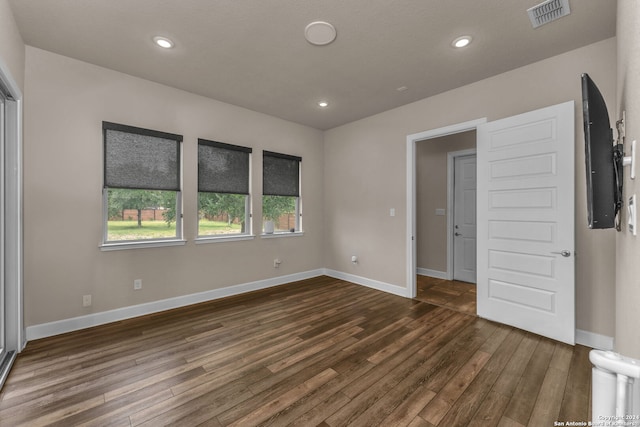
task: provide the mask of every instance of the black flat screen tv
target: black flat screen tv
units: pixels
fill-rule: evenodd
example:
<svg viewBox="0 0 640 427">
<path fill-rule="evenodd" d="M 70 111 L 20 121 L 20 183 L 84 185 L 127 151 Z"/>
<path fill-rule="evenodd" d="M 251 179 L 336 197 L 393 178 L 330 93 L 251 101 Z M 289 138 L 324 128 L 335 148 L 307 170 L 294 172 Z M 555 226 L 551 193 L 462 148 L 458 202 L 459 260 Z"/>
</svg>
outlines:
<svg viewBox="0 0 640 427">
<path fill-rule="evenodd" d="M 585 153 L 588 227 L 594 229 L 601 229 L 612 228 L 616 226 L 616 216 L 620 208 L 622 193 L 620 187 L 621 183 L 622 163 L 619 147 L 614 146 L 613 133 L 610 125 L 608 111 L 604 99 L 599 90 L 588 74 L 584 73 L 581 77 L 582 88 L 584 137 L 585 137 Z"/>
</svg>

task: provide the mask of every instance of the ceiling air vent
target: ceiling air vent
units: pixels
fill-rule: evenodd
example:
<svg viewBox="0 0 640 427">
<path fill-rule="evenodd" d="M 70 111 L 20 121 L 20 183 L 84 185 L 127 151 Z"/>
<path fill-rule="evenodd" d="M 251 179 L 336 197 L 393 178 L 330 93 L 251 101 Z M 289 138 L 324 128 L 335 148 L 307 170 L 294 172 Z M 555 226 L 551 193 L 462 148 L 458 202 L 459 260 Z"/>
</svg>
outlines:
<svg viewBox="0 0 640 427">
<path fill-rule="evenodd" d="M 570 14 L 569 0 L 548 0 L 527 10 L 531 22 L 534 28 L 536 28 Z"/>
</svg>

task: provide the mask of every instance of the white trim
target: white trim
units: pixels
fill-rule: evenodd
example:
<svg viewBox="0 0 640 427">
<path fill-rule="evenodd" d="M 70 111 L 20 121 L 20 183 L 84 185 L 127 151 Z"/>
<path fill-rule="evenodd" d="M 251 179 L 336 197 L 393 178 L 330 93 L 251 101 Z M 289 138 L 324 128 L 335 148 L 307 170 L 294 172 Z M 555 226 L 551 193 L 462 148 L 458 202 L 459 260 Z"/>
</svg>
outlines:
<svg viewBox="0 0 640 427">
<path fill-rule="evenodd" d="M 26 330 L 26 340 L 33 340 L 101 325 L 176 308 L 268 288 L 324 275 L 346 281 L 403 297 L 407 297 L 407 289 L 399 286 L 329 269 L 322 268 L 315 270 L 251 282 L 208 291 L 151 302 L 77 317 L 30 326 Z"/>
<path fill-rule="evenodd" d="M 331 277 L 343 280 L 374 289 L 403 297 L 408 297 L 407 288 L 359 276 L 348 273 L 341 272 L 330 269 L 324 269 L 324 274 Z"/>
<path fill-rule="evenodd" d="M 324 275 L 402 297 L 408 297 L 407 288 L 351 274 L 324 268 L 299 273 L 251 282 L 203 292 L 106 311 L 27 327 L 25 345 L 27 340 L 35 340 L 141 316 L 177 308 L 268 288 Z M 576 343 L 601 350 L 613 350 L 613 337 L 606 336 L 582 330 L 576 330 Z M 446 273 L 433 270 L 419 269 L 418 274 L 439 278 Z"/>
<path fill-rule="evenodd" d="M 417 263 L 416 234 L 416 216 L 417 218 L 416 208 L 416 143 L 418 139 L 412 134 L 407 137 L 407 169 L 406 184 L 407 192 L 406 196 L 407 204 L 407 217 L 406 221 L 407 231 L 406 229 L 407 239 L 406 247 L 407 255 L 407 269 L 406 273 L 407 287 L 407 296 L 414 299 L 417 295 L 416 274 Z"/>
<path fill-rule="evenodd" d="M 428 269 L 424 268 L 419 268 L 419 266 L 416 270 L 418 275 L 426 276 L 439 279 L 448 280 L 452 280 L 448 278 L 448 272 L 446 272 Z"/>
<path fill-rule="evenodd" d="M 179 246 L 183 246 L 186 244 L 186 240 L 152 240 L 148 241 L 130 241 L 118 243 L 105 243 L 100 245 L 100 251 L 107 251 L 126 250 L 130 249 L 153 248 L 160 247 Z"/>
<path fill-rule="evenodd" d="M 27 327 L 26 336 L 28 340 L 34 340 L 122 320 L 213 300 L 276 286 L 319 276 L 324 274 L 324 269 L 320 269 L 276 277 L 192 294 L 101 312 Z"/>
<path fill-rule="evenodd" d="M 407 203 L 407 238 L 406 242 L 407 262 L 407 296 L 411 298 L 415 297 L 417 293 L 416 282 L 416 269 L 417 265 L 416 254 L 416 167 L 416 143 L 425 140 L 468 131 L 476 130 L 478 126 L 487 122 L 487 118 L 482 118 L 440 128 L 409 135 L 406 137 L 407 146 L 407 168 L 406 183 L 407 193 L 406 197 Z"/>
<path fill-rule="evenodd" d="M 269 239 L 273 238 L 286 237 L 299 237 L 304 235 L 304 231 L 296 231 L 294 232 L 277 232 L 266 234 L 267 233 L 263 233 L 259 236 L 262 238 Z"/>
<path fill-rule="evenodd" d="M 19 352 L 23 349 L 27 341 L 24 328 L 23 265 L 23 169 L 22 161 L 23 153 L 23 95 L 4 60 L 0 56 L 0 79 L 14 100 L 5 102 L 7 119 L 6 126 L 5 153 L 5 244 L 5 305 L 6 327 L 5 343 L 7 351 L 15 350 Z"/>
<path fill-rule="evenodd" d="M 614 338 L 612 337 L 595 333 L 578 329 L 576 329 L 575 334 L 575 343 L 596 349 L 603 350 L 614 350 Z"/>
<path fill-rule="evenodd" d="M 229 235 L 207 236 L 203 236 L 197 237 L 194 241 L 195 244 L 204 244 L 226 242 L 233 241 L 252 240 L 256 237 L 254 235 L 246 234 L 239 234 L 235 235 Z"/>
</svg>

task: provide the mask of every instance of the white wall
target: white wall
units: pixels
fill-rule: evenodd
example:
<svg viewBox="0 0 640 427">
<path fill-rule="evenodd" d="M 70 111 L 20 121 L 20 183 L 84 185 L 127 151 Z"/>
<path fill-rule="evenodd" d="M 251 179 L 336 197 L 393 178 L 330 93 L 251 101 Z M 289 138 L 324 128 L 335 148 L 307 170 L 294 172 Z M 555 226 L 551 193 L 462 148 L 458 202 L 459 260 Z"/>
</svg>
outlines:
<svg viewBox="0 0 640 427">
<path fill-rule="evenodd" d="M 24 84 L 25 46 L 20 35 L 10 7 L 7 0 L 0 0 L 0 60 L 7 66 L 11 73 L 11 76 L 20 89 L 23 90 Z"/>
<path fill-rule="evenodd" d="M 583 132 L 582 127 L 580 73 L 587 72 L 594 78 L 609 105 L 615 105 L 615 83 L 616 39 L 609 39 L 395 109 L 327 131 L 325 135 L 325 259 L 327 268 L 347 272 L 397 286 L 407 286 L 406 267 L 406 136 L 412 134 L 484 117 L 493 120 L 575 99 L 576 169 L 576 278 L 577 328 L 609 336 L 614 336 L 614 260 L 615 234 L 612 230 L 598 231 L 589 230 L 586 223 Z M 352 253 L 360 255 L 360 262 L 353 266 L 349 261 Z M 396 208 L 396 217 L 389 217 L 389 208 Z"/>
<path fill-rule="evenodd" d="M 323 133 L 317 130 L 178 90 L 31 47 L 26 48 L 24 159 L 25 324 L 30 326 L 281 276 L 323 268 Z M 101 252 L 99 248 L 102 234 L 102 120 L 184 135 L 183 168 L 184 235 L 189 242 L 184 246 Z M 195 245 L 197 223 L 197 137 L 254 148 L 252 169 L 253 209 L 255 230 L 261 230 L 262 149 L 302 156 L 303 236 Z M 93 296 L 93 307 L 82 308 L 82 297 L 85 293 Z M 133 291 L 133 279 L 143 279 L 143 291 Z M 283 260 L 280 269 L 272 267 L 275 257 Z"/>
<path fill-rule="evenodd" d="M 629 142 L 640 139 L 640 57 L 638 53 L 640 48 L 640 3 L 636 0 L 618 0 L 617 33 L 617 85 L 618 101 L 616 118 L 622 117 L 622 111 L 626 111 L 626 140 L 625 151 L 629 152 Z M 640 358 L 640 236 L 632 236 L 627 230 L 617 235 L 616 248 L 616 272 L 615 337 L 616 350 L 630 357 Z M 640 196 L 640 178 L 629 180 L 628 168 L 624 168 L 624 193 L 625 201 L 633 194 Z M 623 225 L 627 220 L 626 211 L 623 210 Z"/>
</svg>

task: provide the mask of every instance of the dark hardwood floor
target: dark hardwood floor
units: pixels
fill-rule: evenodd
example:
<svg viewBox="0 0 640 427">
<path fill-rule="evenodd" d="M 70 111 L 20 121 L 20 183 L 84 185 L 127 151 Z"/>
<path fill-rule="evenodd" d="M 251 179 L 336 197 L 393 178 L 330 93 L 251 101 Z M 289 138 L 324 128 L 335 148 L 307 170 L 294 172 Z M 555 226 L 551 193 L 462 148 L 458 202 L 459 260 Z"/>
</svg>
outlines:
<svg viewBox="0 0 640 427">
<path fill-rule="evenodd" d="M 477 296 L 475 284 L 457 281 L 441 279 L 420 275 L 418 275 L 416 280 L 417 292 L 416 299 L 425 302 L 436 305 L 442 306 L 469 314 L 477 314 Z"/>
<path fill-rule="evenodd" d="M 247 426 L 260 425 L 283 426 L 467 426 L 552 426 L 555 421 L 583 421 L 588 419 L 591 375 L 587 347 L 573 347 L 443 307 L 391 295 L 328 277 L 319 277 L 274 288 L 30 342 L 19 357 L 0 395 L 0 425 L 5 426 L 164 426 Z"/>
</svg>

